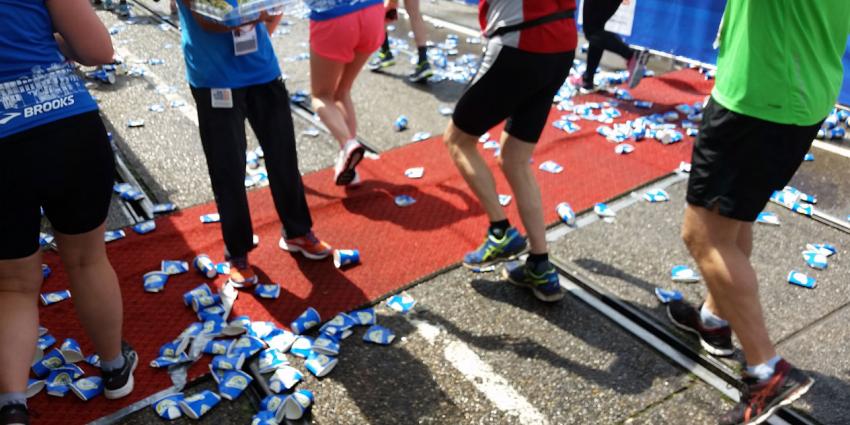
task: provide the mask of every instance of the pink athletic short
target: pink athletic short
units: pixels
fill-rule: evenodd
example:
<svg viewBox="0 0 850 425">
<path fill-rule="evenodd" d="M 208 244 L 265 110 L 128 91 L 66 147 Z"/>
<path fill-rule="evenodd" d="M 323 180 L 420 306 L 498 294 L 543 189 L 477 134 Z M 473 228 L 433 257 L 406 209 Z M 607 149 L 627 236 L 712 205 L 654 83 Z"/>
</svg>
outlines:
<svg viewBox="0 0 850 425">
<path fill-rule="evenodd" d="M 382 45 L 385 36 L 384 21 L 384 6 L 380 3 L 339 17 L 321 21 L 310 21 L 310 48 L 317 54 L 325 58 L 344 63 L 352 62 L 356 53 L 371 53 L 375 51 Z"/>
</svg>

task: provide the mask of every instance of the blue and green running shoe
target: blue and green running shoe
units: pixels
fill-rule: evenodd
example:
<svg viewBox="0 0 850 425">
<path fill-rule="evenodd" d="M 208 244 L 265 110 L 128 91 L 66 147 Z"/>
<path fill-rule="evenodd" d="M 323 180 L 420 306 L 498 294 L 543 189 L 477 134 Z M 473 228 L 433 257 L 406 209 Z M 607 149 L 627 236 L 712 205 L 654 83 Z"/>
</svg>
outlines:
<svg viewBox="0 0 850 425">
<path fill-rule="evenodd" d="M 537 299 L 546 302 L 555 302 L 560 300 L 564 297 L 565 292 L 560 285 L 558 275 L 554 267 L 547 262 L 545 266 L 540 270 L 534 270 L 526 263 L 524 264 L 517 261 L 512 261 L 504 265 L 503 276 L 506 280 L 515 285 L 530 288 Z"/>
<path fill-rule="evenodd" d="M 502 238 L 497 238 L 489 232 L 484 242 L 475 250 L 468 253 L 464 256 L 463 265 L 473 271 L 480 272 L 492 270 L 495 265 L 500 262 L 514 259 L 527 248 L 527 243 L 526 238 L 521 235 L 514 227 L 510 227 L 505 233 Z"/>
</svg>

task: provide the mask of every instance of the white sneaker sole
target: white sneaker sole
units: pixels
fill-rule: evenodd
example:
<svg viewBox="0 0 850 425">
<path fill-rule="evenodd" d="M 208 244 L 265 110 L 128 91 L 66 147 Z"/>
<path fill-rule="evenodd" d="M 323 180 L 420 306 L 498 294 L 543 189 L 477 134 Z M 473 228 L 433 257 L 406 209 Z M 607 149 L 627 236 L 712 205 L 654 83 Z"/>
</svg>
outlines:
<svg viewBox="0 0 850 425">
<path fill-rule="evenodd" d="M 279 246 L 282 250 L 293 253 L 300 253 L 309 259 L 314 260 L 321 260 L 327 258 L 332 252 L 328 252 L 324 254 L 313 254 L 308 252 L 302 248 L 296 245 L 288 245 L 282 237 L 279 242 Z"/>
<path fill-rule="evenodd" d="M 131 369 L 130 375 L 126 384 L 122 387 L 115 390 L 104 390 L 104 396 L 108 399 L 117 399 L 122 398 L 128 395 L 133 391 L 134 387 L 134 377 L 133 375 L 138 365 L 138 352 L 136 354 L 133 365 Z"/>
<path fill-rule="evenodd" d="M 668 318 L 675 327 L 689 333 L 697 336 L 701 347 L 710 354 L 719 357 L 728 357 L 733 355 L 735 351 L 734 349 L 726 349 L 718 348 L 713 346 L 703 339 L 701 334 L 697 330 L 681 324 L 672 317 L 672 316 L 668 307 L 666 311 Z"/>
</svg>

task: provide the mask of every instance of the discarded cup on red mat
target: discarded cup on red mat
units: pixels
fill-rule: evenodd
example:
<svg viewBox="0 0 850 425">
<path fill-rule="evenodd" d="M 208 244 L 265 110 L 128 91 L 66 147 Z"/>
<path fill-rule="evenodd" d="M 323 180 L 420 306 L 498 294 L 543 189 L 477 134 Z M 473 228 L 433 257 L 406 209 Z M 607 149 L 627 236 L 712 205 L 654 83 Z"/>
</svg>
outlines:
<svg viewBox="0 0 850 425">
<path fill-rule="evenodd" d="M 61 353 L 66 363 L 75 363 L 83 360 L 85 356 L 83 355 L 82 350 L 79 344 L 74 338 L 68 338 L 61 344 L 60 349 Z"/>
<path fill-rule="evenodd" d="M 175 260 L 163 260 L 161 263 L 161 271 L 170 275 L 185 273 L 189 270 L 189 266 L 187 262 L 183 261 Z"/>
<path fill-rule="evenodd" d="M 193 263 L 194 268 L 202 275 L 210 279 L 215 278 L 218 274 L 215 263 L 212 260 L 207 254 L 200 254 L 194 258 Z"/>
<path fill-rule="evenodd" d="M 77 380 L 70 385 L 71 391 L 83 401 L 87 401 L 101 394 L 104 388 L 103 385 L 102 378 L 98 376 L 94 376 L 90 377 L 85 377 Z"/>
<path fill-rule="evenodd" d="M 71 292 L 68 290 L 64 290 L 60 291 L 48 292 L 40 294 L 40 298 L 43 305 L 47 306 L 48 305 L 54 304 L 65 300 L 71 298 Z"/>
<path fill-rule="evenodd" d="M 295 334 L 299 335 L 316 326 L 322 321 L 319 314 L 313 307 L 309 307 L 291 323 L 290 327 Z"/>
<path fill-rule="evenodd" d="M 143 275 L 143 287 L 145 292 L 155 293 L 163 290 L 170 274 L 165 273 L 161 271 L 153 271 L 147 273 Z"/>
<path fill-rule="evenodd" d="M 334 265 L 339 268 L 349 267 L 360 263 L 360 257 L 359 250 L 355 249 L 336 249 L 333 254 L 334 260 Z"/>
</svg>

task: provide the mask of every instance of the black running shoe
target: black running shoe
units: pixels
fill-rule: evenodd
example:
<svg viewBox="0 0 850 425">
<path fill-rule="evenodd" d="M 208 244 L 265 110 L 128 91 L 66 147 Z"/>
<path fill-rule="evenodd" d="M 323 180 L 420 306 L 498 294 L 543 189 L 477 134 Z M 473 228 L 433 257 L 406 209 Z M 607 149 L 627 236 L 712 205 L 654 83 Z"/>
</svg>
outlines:
<svg viewBox="0 0 850 425">
<path fill-rule="evenodd" d="M 814 383 L 814 379 L 792 366 L 783 359 L 777 363 L 774 374 L 768 379 L 759 383 L 755 378 L 748 376 L 742 377 L 746 386 L 741 396 L 741 401 L 719 419 L 719 425 L 759 424 L 765 421 L 778 409 L 795 401 L 808 391 Z"/>
<path fill-rule="evenodd" d="M 28 411 L 26 407 L 20 404 L 11 404 L 0 408 L 0 425 L 30 425 Z"/>
<path fill-rule="evenodd" d="M 731 328 L 727 326 L 711 329 L 704 327 L 701 320 L 699 310 L 684 301 L 671 301 L 667 306 L 667 314 L 672 323 L 677 327 L 688 332 L 695 334 L 699 337 L 701 346 L 709 353 L 716 356 L 731 356 L 734 352 L 734 347 L 731 336 L 732 335 Z"/>
<path fill-rule="evenodd" d="M 134 388 L 134 382 L 133 373 L 137 366 L 138 362 L 138 355 L 126 341 L 122 341 L 122 354 L 125 360 L 124 366 L 120 369 L 112 371 L 102 371 L 102 376 L 104 383 L 104 389 L 105 397 L 109 399 L 116 399 L 124 397 L 131 393 Z"/>
<path fill-rule="evenodd" d="M 408 76 L 408 80 L 412 83 L 419 83 L 425 81 L 433 75 L 433 72 L 430 65 L 426 60 L 417 64 L 415 70 L 412 74 Z"/>
</svg>

